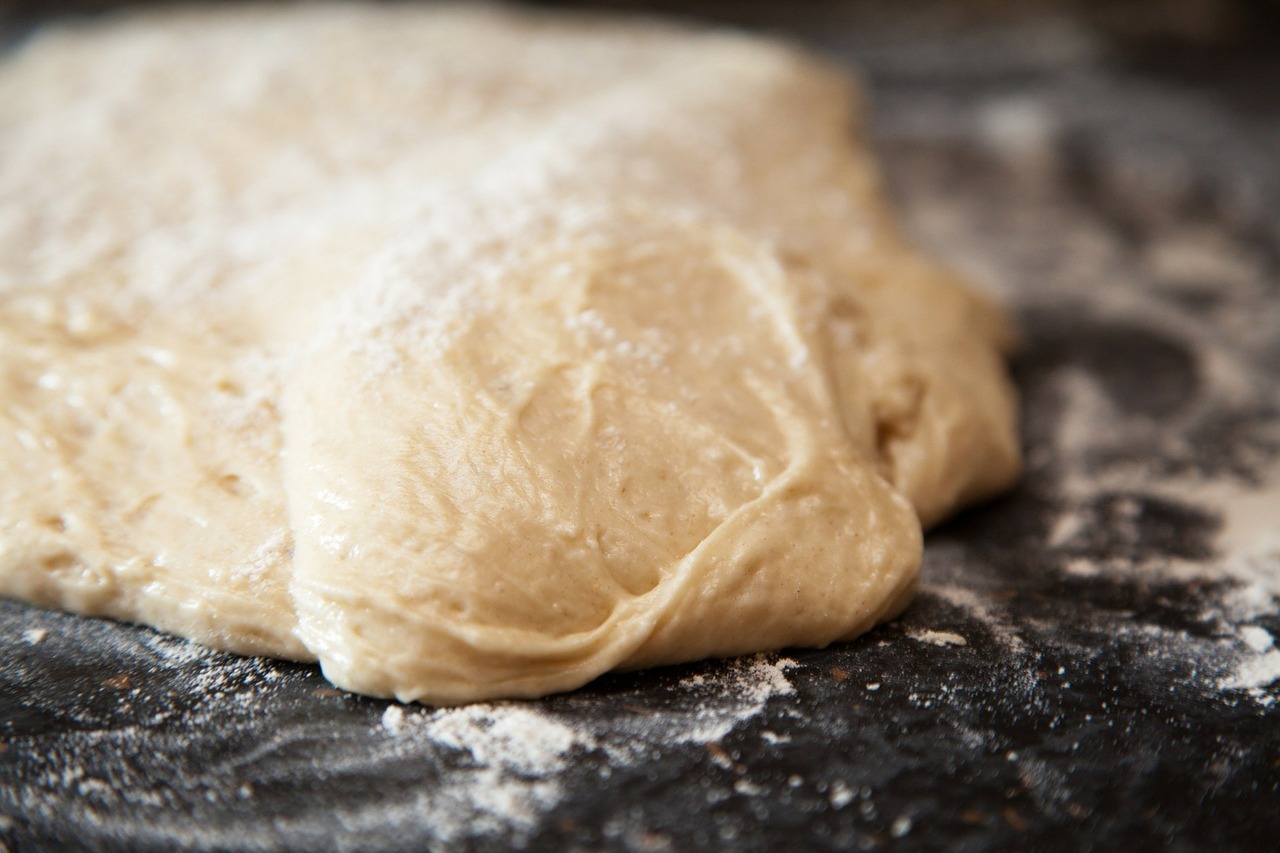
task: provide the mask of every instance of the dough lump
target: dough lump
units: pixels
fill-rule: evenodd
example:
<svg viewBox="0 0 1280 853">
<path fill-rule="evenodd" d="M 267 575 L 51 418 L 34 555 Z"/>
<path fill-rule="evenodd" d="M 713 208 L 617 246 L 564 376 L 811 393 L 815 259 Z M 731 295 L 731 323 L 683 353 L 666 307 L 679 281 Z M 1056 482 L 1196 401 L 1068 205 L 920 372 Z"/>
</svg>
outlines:
<svg viewBox="0 0 1280 853">
<path fill-rule="evenodd" d="M 161 10 L 43 31 L 0 66 L 0 593 L 44 605 L 145 623 L 225 650 L 319 661 L 328 679 L 350 691 L 436 703 L 546 694 L 579 686 L 607 671 L 852 638 L 906 606 L 920 566 L 922 525 L 1007 487 L 1018 470 L 1013 397 L 1002 360 L 1012 337 L 1004 314 L 904 241 L 882 202 L 867 150 L 856 140 L 856 91 L 843 73 L 786 47 L 746 36 L 487 7 L 312 5 Z"/>
</svg>

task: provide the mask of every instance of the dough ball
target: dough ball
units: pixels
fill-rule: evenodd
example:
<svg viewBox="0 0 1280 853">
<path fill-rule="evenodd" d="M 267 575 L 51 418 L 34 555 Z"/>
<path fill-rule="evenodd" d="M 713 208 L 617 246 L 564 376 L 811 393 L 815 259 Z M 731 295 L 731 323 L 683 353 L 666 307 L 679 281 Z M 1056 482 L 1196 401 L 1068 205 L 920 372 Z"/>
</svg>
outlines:
<svg viewBox="0 0 1280 853">
<path fill-rule="evenodd" d="M 606 671 L 853 638 L 907 605 L 920 566 L 922 525 L 1007 487 L 1018 471 L 1014 397 L 1002 363 L 1012 335 L 1002 312 L 904 241 L 885 206 L 857 123 L 856 90 L 844 72 L 767 40 L 651 24 L 471 6 L 302 5 L 169 9 L 44 30 L 0 65 L 0 530 L 0 593 L 37 603 L 149 624 L 225 650 L 318 661 L 334 684 L 363 693 L 436 703 L 544 694 L 580 686 Z"/>
</svg>

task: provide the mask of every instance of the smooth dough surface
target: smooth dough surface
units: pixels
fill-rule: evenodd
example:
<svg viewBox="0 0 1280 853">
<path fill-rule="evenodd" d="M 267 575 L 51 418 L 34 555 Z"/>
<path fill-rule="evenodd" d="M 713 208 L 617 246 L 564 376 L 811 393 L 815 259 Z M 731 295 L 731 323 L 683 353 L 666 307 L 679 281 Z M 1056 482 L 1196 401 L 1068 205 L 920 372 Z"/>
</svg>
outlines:
<svg viewBox="0 0 1280 853">
<path fill-rule="evenodd" d="M 898 613 L 908 602 L 921 561 L 921 525 L 1008 486 L 1018 469 L 1013 397 L 1002 360 L 1012 334 L 1002 313 L 904 242 L 883 203 L 856 126 L 856 92 L 844 74 L 783 46 L 744 36 L 478 7 L 308 6 L 168 10 L 43 31 L 0 68 L 0 595 L 148 624 L 226 650 L 318 661 L 333 683 L 362 693 L 441 703 L 565 691 L 610 670 L 847 639 Z"/>
</svg>

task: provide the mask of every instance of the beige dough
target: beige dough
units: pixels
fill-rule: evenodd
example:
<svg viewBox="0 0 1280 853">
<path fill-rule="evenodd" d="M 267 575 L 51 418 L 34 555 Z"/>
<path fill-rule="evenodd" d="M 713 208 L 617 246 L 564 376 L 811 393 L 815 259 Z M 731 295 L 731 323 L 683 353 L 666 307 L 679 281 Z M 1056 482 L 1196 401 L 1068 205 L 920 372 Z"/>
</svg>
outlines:
<svg viewBox="0 0 1280 853">
<path fill-rule="evenodd" d="M 0 68 L 0 593 L 45 605 L 136 621 L 232 651 L 320 661 L 327 678 L 352 691 L 442 704 L 572 689 L 607 671 L 854 637 L 908 603 L 921 559 L 921 525 L 1008 486 L 1018 467 L 1013 398 L 1001 358 L 1012 337 L 1003 314 L 903 241 L 882 202 L 867 151 L 856 141 L 854 91 L 844 74 L 782 46 L 744 36 L 479 8 L 312 6 L 170 10 L 43 32 Z"/>
</svg>

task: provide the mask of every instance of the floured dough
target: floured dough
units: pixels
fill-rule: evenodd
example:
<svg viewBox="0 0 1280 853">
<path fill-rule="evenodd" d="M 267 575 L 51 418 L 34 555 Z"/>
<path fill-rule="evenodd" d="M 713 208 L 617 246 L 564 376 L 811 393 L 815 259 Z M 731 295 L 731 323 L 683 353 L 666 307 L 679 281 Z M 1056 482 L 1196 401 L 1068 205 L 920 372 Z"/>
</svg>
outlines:
<svg viewBox="0 0 1280 853">
<path fill-rule="evenodd" d="M 921 561 L 921 525 L 1008 486 L 1018 467 L 1013 400 L 1001 358 L 1011 339 L 1004 315 L 902 241 L 881 200 L 867 153 L 853 137 L 852 88 L 842 74 L 769 41 L 472 7 L 307 6 L 169 10 L 43 32 L 0 69 L 0 594 L 149 624 L 226 650 L 320 661 L 328 679 L 353 691 L 440 703 L 541 694 L 576 687 L 609 670 L 852 638 L 906 605 Z"/>
</svg>

